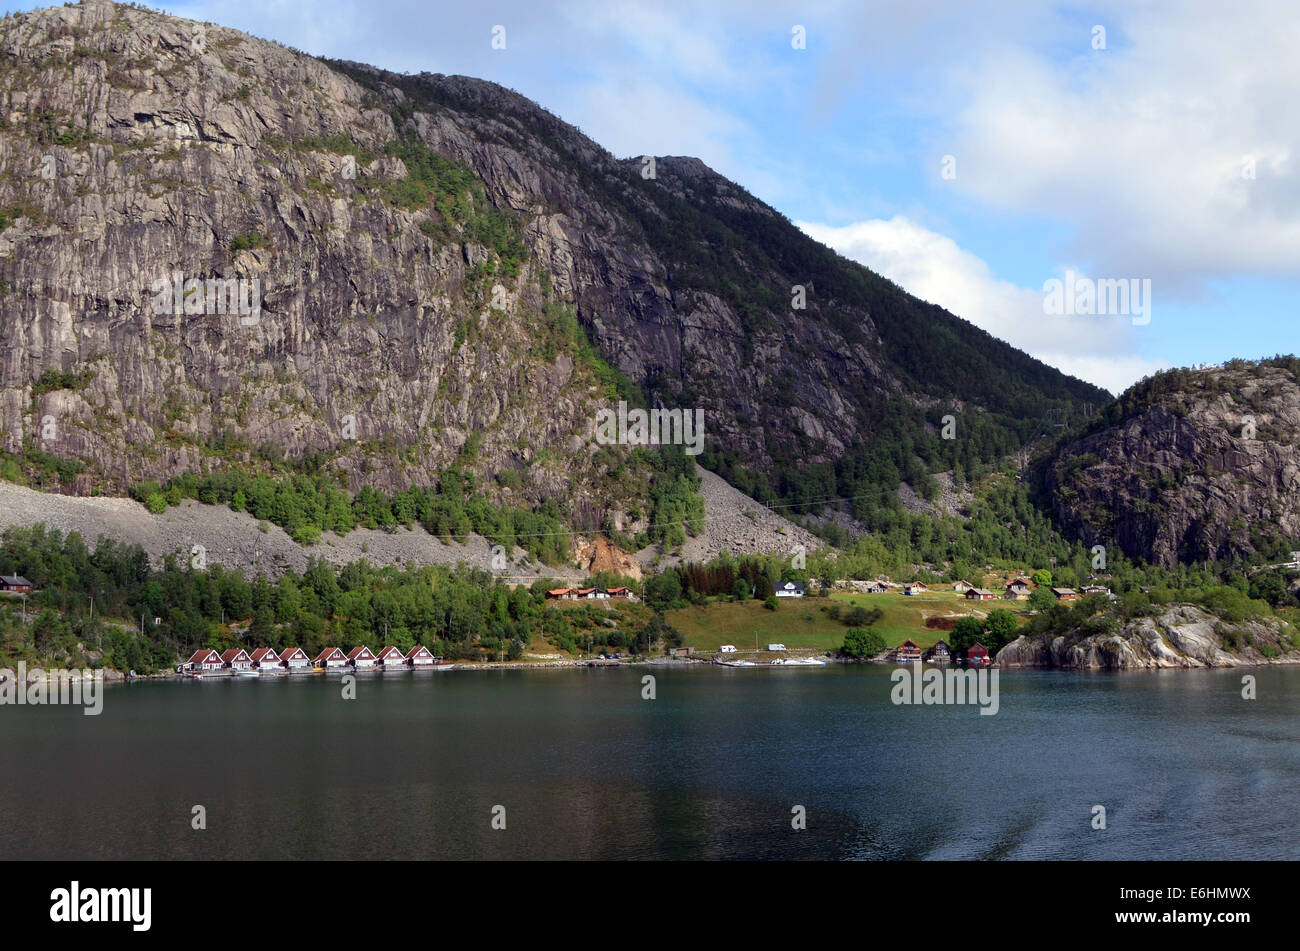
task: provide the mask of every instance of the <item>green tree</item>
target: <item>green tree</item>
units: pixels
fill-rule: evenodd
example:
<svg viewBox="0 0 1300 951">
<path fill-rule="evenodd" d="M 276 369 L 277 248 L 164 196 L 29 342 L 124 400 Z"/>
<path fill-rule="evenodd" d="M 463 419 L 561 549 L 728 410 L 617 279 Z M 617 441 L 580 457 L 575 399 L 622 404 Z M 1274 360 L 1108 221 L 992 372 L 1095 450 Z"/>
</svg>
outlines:
<svg viewBox="0 0 1300 951">
<path fill-rule="evenodd" d="M 842 655 L 857 658 L 863 658 L 876 656 L 887 648 L 884 638 L 877 632 L 863 628 L 851 628 L 845 634 L 844 642 L 840 651 Z"/>
</svg>

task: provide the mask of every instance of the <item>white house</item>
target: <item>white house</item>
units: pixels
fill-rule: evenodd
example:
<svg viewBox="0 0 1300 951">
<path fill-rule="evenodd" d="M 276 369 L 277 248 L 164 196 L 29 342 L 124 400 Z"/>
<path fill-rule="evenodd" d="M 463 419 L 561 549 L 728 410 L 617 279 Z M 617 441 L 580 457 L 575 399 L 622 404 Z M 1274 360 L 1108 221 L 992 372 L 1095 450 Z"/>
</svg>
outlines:
<svg viewBox="0 0 1300 951">
<path fill-rule="evenodd" d="M 721 653 L 735 653 L 737 649 L 734 645 L 728 645 L 721 645 L 720 649 L 719 649 Z"/>
<path fill-rule="evenodd" d="M 367 647 L 359 646 L 354 648 L 347 654 L 347 662 L 357 670 L 366 669 L 374 668 L 377 659 L 373 652 Z"/>
<path fill-rule="evenodd" d="M 435 663 L 433 654 L 425 647 L 418 645 L 410 650 L 406 656 L 406 660 L 414 667 L 432 666 Z"/>
<path fill-rule="evenodd" d="M 252 666 L 252 661 L 247 652 L 242 649 L 230 649 L 222 653 L 221 657 L 222 665 L 233 670 L 249 670 Z"/>
<path fill-rule="evenodd" d="M 223 666 L 221 657 L 214 649 L 200 649 L 193 654 L 186 665 L 190 670 L 207 671 L 219 669 Z"/>
<path fill-rule="evenodd" d="M 406 658 L 398 648 L 390 645 L 384 648 L 378 655 L 378 663 L 385 669 L 393 669 L 406 666 Z"/>
<path fill-rule="evenodd" d="M 304 651 L 298 647 L 293 647 L 287 649 L 280 654 L 280 659 L 285 668 L 291 671 L 308 669 L 311 664 L 310 660 Z"/>
<path fill-rule="evenodd" d="M 273 648 L 261 647 L 254 650 L 251 656 L 253 666 L 263 671 L 273 672 L 282 671 L 281 659 Z"/>
<path fill-rule="evenodd" d="M 347 662 L 347 657 L 338 647 L 325 647 L 313 660 L 313 665 L 329 669 L 337 669 L 345 666 Z"/>
<path fill-rule="evenodd" d="M 800 582 L 787 581 L 776 586 L 775 593 L 775 597 L 804 597 L 804 584 Z"/>
</svg>

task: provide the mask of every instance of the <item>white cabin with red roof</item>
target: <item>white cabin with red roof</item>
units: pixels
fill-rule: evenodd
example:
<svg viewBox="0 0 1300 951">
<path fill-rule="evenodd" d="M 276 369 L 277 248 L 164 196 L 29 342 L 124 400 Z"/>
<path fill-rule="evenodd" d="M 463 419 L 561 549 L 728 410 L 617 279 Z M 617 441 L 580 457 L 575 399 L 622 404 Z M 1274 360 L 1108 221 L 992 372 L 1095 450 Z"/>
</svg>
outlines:
<svg viewBox="0 0 1300 951">
<path fill-rule="evenodd" d="M 403 667 L 407 664 L 405 656 L 398 648 L 390 645 L 382 649 L 378 656 L 378 661 L 379 665 L 386 669 Z"/>
<path fill-rule="evenodd" d="M 223 666 L 233 670 L 249 670 L 252 666 L 252 660 L 246 651 L 242 649 L 229 649 L 221 654 L 220 658 Z"/>
<path fill-rule="evenodd" d="M 284 669 L 281 664 L 281 659 L 276 651 L 269 647 L 259 647 L 252 652 L 251 659 L 254 667 L 264 672 L 277 672 Z"/>
<path fill-rule="evenodd" d="M 220 669 L 223 665 L 221 657 L 214 649 L 200 649 L 193 654 L 186 664 L 190 670 L 199 671 L 208 671 Z"/>
<path fill-rule="evenodd" d="M 298 647 L 294 647 L 284 650 L 280 655 L 280 661 L 286 669 L 291 671 L 308 669 L 311 665 L 311 661 L 303 650 Z"/>
<path fill-rule="evenodd" d="M 377 659 L 375 655 L 368 647 L 360 646 L 354 648 L 347 654 L 347 662 L 356 670 L 373 668 L 376 664 Z"/>
<path fill-rule="evenodd" d="M 343 667 L 347 664 L 347 656 L 338 647 L 325 647 L 313 660 L 312 665 L 329 669 L 335 669 Z"/>
<path fill-rule="evenodd" d="M 434 655 L 426 648 L 418 644 L 410 650 L 406 656 L 407 661 L 414 667 L 434 666 L 435 661 Z"/>
</svg>

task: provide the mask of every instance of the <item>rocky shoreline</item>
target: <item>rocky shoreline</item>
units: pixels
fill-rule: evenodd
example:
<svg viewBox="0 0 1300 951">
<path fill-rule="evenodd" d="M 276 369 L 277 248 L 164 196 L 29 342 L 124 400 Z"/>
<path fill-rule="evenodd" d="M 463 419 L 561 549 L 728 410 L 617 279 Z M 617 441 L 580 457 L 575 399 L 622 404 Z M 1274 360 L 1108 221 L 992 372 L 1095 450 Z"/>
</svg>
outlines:
<svg viewBox="0 0 1300 951">
<path fill-rule="evenodd" d="M 1300 664 L 1300 651 L 1289 643 L 1278 620 L 1272 619 L 1228 623 L 1193 605 L 1172 605 L 1159 616 L 1132 619 L 1116 632 L 1089 634 L 1078 630 L 1064 634 L 1022 635 L 1001 649 L 994 660 L 1001 669 L 1028 668 L 1069 669 L 1187 669 Z"/>
</svg>

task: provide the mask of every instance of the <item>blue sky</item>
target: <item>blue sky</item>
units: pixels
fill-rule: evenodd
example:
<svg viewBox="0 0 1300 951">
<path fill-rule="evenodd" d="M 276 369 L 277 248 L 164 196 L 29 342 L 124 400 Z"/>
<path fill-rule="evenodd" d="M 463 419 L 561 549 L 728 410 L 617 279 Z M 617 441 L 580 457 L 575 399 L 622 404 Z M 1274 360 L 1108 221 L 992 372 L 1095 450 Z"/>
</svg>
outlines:
<svg viewBox="0 0 1300 951">
<path fill-rule="evenodd" d="M 694 155 L 764 199 L 820 240 L 1057 367 L 1116 391 L 1158 368 L 1296 351 L 1295 306 L 1300 275 L 1300 10 L 1290 0 L 1053 4 L 1025 0 L 886 3 L 822 0 L 801 3 L 590 0 L 428 3 L 409 0 L 269 0 L 253 3 L 200 0 L 155 6 L 172 14 L 229 25 L 312 53 L 369 62 L 398 71 L 459 73 L 500 82 L 541 103 L 618 155 Z M 1141 326 L 1124 316 L 1054 316 L 1043 313 L 1044 284 L 1069 269 L 1084 278 L 1151 280 L 1151 321 Z M 505 49 L 492 49 L 493 26 L 505 27 Z M 803 27 L 807 48 L 795 49 L 794 27 Z"/>
</svg>

